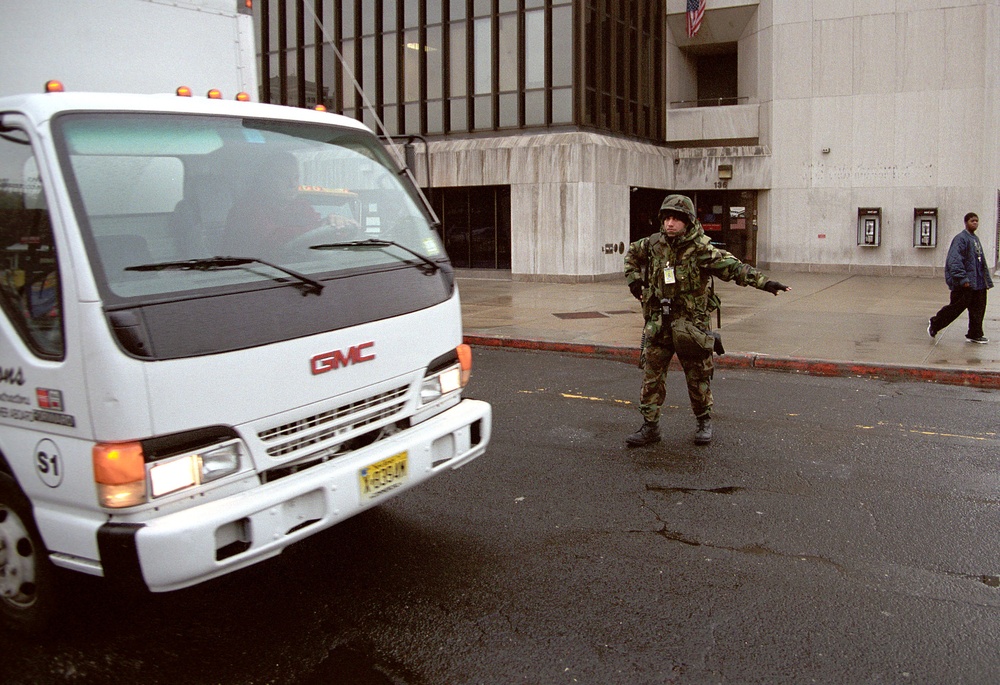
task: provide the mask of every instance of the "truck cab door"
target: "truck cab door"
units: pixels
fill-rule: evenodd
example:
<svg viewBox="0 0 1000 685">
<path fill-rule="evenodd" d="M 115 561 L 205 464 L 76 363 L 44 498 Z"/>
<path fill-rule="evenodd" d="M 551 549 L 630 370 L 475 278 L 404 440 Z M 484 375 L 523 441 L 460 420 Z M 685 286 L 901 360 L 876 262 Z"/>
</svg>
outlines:
<svg viewBox="0 0 1000 685">
<path fill-rule="evenodd" d="M 72 311 L 73 275 L 66 258 L 65 238 L 50 203 L 55 195 L 46 180 L 44 157 L 30 126 L 22 117 L 6 114 L 0 121 L 0 427 L 0 452 L 20 486 L 37 508 L 40 503 L 94 502 L 92 469 L 85 437 L 90 424 L 83 384 L 83 365 L 79 348 L 78 318 Z"/>
</svg>

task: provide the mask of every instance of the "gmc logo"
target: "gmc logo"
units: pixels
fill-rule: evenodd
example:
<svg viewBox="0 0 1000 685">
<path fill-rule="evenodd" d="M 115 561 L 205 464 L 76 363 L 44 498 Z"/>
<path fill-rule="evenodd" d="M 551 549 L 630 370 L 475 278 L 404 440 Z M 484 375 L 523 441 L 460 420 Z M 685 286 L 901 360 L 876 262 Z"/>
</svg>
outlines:
<svg viewBox="0 0 1000 685">
<path fill-rule="evenodd" d="M 375 359 L 375 353 L 365 355 L 365 349 L 375 346 L 373 341 L 350 347 L 347 351 L 336 350 L 315 355 L 310 360 L 312 374 L 316 375 L 334 370 L 352 364 L 357 364 Z"/>
</svg>

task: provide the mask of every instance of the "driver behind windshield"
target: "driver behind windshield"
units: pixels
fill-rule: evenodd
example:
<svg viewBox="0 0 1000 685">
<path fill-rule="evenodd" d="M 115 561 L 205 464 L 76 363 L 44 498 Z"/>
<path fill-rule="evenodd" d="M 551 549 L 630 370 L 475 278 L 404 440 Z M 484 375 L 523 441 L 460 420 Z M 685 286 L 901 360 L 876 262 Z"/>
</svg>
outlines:
<svg viewBox="0 0 1000 685">
<path fill-rule="evenodd" d="M 298 191 L 300 183 L 298 162 L 290 152 L 280 152 L 264 162 L 255 174 L 243 195 L 237 198 L 228 216 L 222 238 L 222 255 L 258 257 L 273 254 L 292 240 L 329 222 L 333 227 L 339 227 L 344 217 L 332 216 L 324 219 Z"/>
</svg>

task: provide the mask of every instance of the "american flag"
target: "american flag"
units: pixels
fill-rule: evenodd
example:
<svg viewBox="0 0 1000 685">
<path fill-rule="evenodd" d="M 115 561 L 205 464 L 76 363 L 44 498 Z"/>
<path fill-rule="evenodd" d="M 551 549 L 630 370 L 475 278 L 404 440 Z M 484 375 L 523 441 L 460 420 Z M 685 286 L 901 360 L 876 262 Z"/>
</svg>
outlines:
<svg viewBox="0 0 1000 685">
<path fill-rule="evenodd" d="M 687 37 L 694 37 L 700 28 L 702 20 L 704 15 L 706 0 L 687 0 L 686 6 L 687 26 Z"/>
</svg>

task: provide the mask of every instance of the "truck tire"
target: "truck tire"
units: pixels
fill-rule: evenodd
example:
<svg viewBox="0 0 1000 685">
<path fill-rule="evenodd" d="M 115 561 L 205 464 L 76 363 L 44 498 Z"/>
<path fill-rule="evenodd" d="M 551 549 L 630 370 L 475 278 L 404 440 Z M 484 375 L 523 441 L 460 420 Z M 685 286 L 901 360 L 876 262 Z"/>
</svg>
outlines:
<svg viewBox="0 0 1000 685">
<path fill-rule="evenodd" d="M 48 627 L 57 607 L 54 568 L 49 560 L 47 551 L 33 519 L 31 505 L 12 478 L 0 471 L 0 615 L 7 627 L 22 633 L 38 633 Z"/>
</svg>

